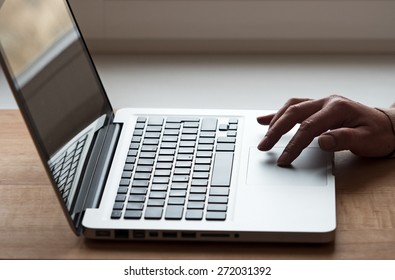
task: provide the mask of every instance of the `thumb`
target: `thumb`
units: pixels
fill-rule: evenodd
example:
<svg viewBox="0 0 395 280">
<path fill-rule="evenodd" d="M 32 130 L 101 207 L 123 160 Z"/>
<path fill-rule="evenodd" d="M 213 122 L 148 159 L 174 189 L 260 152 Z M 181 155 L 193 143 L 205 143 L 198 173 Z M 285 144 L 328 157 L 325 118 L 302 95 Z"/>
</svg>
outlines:
<svg viewBox="0 0 395 280">
<path fill-rule="evenodd" d="M 356 129 L 352 128 L 340 128 L 338 129 L 329 131 L 319 136 L 318 141 L 319 145 L 323 150 L 328 151 L 332 151 L 351 150 L 358 142 L 358 133 Z"/>
</svg>

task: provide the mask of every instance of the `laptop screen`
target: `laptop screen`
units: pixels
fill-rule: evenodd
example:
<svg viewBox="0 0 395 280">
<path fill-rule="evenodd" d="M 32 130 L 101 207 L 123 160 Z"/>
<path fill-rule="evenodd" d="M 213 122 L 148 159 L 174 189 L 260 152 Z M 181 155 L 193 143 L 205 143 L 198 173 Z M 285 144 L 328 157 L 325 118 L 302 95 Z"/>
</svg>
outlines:
<svg viewBox="0 0 395 280">
<path fill-rule="evenodd" d="M 28 120 L 35 135 L 47 160 L 83 129 L 101 116 L 111 114 L 112 110 L 93 66 L 89 58 L 74 22 L 64 1 L 32 0 L 8 0 L 3 3 L 0 12 L 0 37 L 2 50 L 3 62 L 6 66 L 8 79 L 12 81 L 13 91 L 20 107 L 24 109 L 25 116 Z"/>
<path fill-rule="evenodd" d="M 98 129 L 107 123 L 113 114 L 111 106 L 71 13 L 65 1 L 43 0 L 6 0 L 0 2 L 0 60 L 15 97 L 42 158 L 55 185 L 64 209 L 68 212 L 70 220 L 76 227 L 84 210 L 84 201 L 89 188 L 85 186 L 83 175 L 86 171 L 86 164 L 92 145 L 95 141 Z"/>
</svg>

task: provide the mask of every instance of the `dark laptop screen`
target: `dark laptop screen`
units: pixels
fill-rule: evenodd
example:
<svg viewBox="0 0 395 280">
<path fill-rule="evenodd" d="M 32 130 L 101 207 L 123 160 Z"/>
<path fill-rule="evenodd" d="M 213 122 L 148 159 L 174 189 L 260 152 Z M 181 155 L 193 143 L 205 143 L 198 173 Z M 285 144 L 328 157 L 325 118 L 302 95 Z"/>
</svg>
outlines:
<svg viewBox="0 0 395 280">
<path fill-rule="evenodd" d="M 90 177 L 85 175 L 93 173 L 89 168 L 90 150 L 104 142 L 100 128 L 107 125 L 114 114 L 81 36 L 66 2 L 61 0 L 5 0 L 0 7 L 0 61 L 16 99 L 37 147 L 51 177 L 63 206 L 77 234 L 80 230 L 80 223 L 90 189 Z"/>
<path fill-rule="evenodd" d="M 92 122 L 101 116 L 111 114 L 112 110 L 93 66 L 85 49 L 84 44 L 64 1 L 42 0 L 9 0 L 4 2 L 0 9 L 0 37 L 3 56 L 3 62 L 8 70 L 6 74 L 11 82 L 15 96 L 21 108 L 23 107 L 25 115 L 36 138 L 40 142 L 41 150 L 47 160 L 71 139 Z"/>
</svg>

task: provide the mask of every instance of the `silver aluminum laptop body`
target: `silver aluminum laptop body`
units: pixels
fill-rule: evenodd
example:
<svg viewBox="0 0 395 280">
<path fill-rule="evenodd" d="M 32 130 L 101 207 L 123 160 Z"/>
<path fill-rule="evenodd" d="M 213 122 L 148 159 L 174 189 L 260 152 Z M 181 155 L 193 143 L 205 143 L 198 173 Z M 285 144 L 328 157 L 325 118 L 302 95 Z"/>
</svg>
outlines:
<svg viewBox="0 0 395 280">
<path fill-rule="evenodd" d="M 333 240 L 336 226 L 335 185 L 332 173 L 332 154 L 321 152 L 315 140 L 289 168 L 280 168 L 274 163 L 296 129 L 284 136 L 271 152 L 259 152 L 256 147 L 267 130 L 256 122 L 256 117 L 270 111 L 131 108 L 122 109 L 114 113 L 68 5 L 62 1 L 46 1 L 8 0 L 3 3 L 0 13 L 1 64 L 68 220 L 75 233 L 89 238 L 100 239 L 177 240 L 293 242 L 329 242 Z"/>
</svg>

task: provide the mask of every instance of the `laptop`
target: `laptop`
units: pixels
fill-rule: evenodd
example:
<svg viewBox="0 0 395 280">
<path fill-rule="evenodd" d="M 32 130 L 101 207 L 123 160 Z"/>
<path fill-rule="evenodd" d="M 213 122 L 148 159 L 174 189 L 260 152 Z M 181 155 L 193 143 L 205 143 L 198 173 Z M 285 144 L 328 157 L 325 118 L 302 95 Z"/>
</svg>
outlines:
<svg viewBox="0 0 395 280">
<path fill-rule="evenodd" d="M 216 241 L 291 242 L 329 242 L 334 240 L 336 224 L 335 185 L 332 169 L 333 154 L 321 151 L 316 141 L 312 142 L 289 169 L 276 166 L 276 160 L 294 133 L 296 128 L 285 135 L 270 152 L 258 151 L 257 146 L 267 129 L 257 124 L 256 117 L 273 111 L 145 108 L 128 108 L 113 110 L 67 2 L 55 1 L 6 0 L 2 3 L 0 13 L 1 62 L 6 76 L 70 226 L 75 233 L 92 239 Z M 130 99 L 145 98 L 130 91 Z"/>
</svg>

